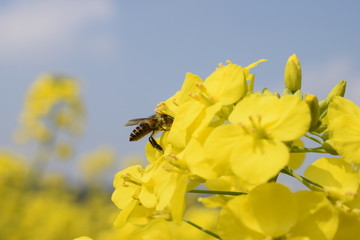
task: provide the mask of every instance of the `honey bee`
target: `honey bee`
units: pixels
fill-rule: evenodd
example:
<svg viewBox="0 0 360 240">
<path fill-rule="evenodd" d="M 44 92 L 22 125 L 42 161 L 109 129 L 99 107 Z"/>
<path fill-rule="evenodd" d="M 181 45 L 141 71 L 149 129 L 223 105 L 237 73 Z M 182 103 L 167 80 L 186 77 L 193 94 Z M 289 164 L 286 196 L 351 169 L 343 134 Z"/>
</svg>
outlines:
<svg viewBox="0 0 360 240">
<path fill-rule="evenodd" d="M 154 114 L 147 118 L 141 118 L 129 120 L 125 125 L 126 126 L 130 126 L 138 124 L 138 126 L 131 132 L 130 136 L 129 141 L 136 141 L 142 138 L 151 132 L 151 134 L 149 138 L 149 141 L 153 147 L 161 151 L 163 151 L 162 147 L 159 145 L 153 137 L 158 131 L 169 131 L 173 122 L 173 117 L 170 116 L 165 114 Z"/>
</svg>

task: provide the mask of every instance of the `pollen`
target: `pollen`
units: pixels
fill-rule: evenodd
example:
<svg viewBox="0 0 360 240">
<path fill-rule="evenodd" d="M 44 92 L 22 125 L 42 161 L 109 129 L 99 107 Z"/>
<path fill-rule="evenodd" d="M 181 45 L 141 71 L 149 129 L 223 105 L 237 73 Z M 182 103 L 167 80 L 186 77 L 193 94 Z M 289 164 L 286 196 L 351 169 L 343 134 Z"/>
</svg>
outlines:
<svg viewBox="0 0 360 240">
<path fill-rule="evenodd" d="M 254 116 L 250 115 L 248 118 L 250 123 L 250 125 L 246 125 L 242 123 L 239 123 L 239 124 L 244 130 L 247 133 L 255 138 L 262 139 L 269 139 L 270 137 L 270 135 L 262 125 L 261 123 L 261 119 L 262 119 L 260 115 Z"/>
<path fill-rule="evenodd" d="M 200 102 L 201 102 L 201 98 L 199 94 L 192 93 L 188 93 L 189 96 Z"/>
<path fill-rule="evenodd" d="M 159 114 L 163 114 L 171 116 L 174 116 L 174 113 L 173 112 L 166 103 L 167 102 L 160 102 L 157 106 L 155 110 L 153 111 Z M 176 104 L 176 102 L 174 98 L 173 103 L 175 106 Z"/>
<path fill-rule="evenodd" d="M 208 94 L 208 91 L 204 84 L 201 82 L 197 82 L 196 85 L 197 89 L 198 87 L 200 91 L 205 93 Z"/>
<path fill-rule="evenodd" d="M 130 185 L 131 184 L 137 185 L 138 186 L 142 186 L 143 182 L 139 179 L 134 177 L 129 173 L 127 173 L 121 177 L 124 179 L 123 186 L 125 187 L 129 187 Z M 129 182 L 130 184 L 128 184 Z"/>
</svg>

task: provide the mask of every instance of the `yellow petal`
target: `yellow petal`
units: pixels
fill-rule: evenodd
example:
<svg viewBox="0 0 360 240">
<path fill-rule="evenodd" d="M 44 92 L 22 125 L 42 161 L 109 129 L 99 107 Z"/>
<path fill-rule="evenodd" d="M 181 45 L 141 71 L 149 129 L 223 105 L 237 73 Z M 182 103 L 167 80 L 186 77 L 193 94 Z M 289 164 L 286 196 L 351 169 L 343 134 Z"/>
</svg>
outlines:
<svg viewBox="0 0 360 240">
<path fill-rule="evenodd" d="M 174 146 L 179 152 L 183 150 L 192 137 L 197 136 L 200 134 L 208 127 L 216 113 L 221 109 L 222 105 L 219 103 L 209 106 L 207 106 L 199 102 L 195 101 L 196 102 L 188 102 L 180 106 L 177 113 L 168 136 L 168 142 Z"/>
<path fill-rule="evenodd" d="M 120 212 L 118 216 L 114 222 L 113 224 L 115 226 L 113 227 L 120 228 L 124 226 L 125 226 L 131 213 L 133 212 L 135 208 L 139 203 L 139 201 L 134 199 L 132 199 L 126 207 L 122 210 Z"/>
<path fill-rule="evenodd" d="M 286 186 L 276 183 L 266 183 L 255 188 L 246 196 L 243 204 L 236 205 L 232 202 L 228 203 L 230 208 L 240 219 L 243 219 L 244 224 L 249 228 L 265 235 L 266 236 L 270 236 L 274 238 L 282 236 L 289 232 L 289 231 L 296 223 L 298 214 L 297 209 L 298 206 L 295 198 L 291 191 Z"/>
<path fill-rule="evenodd" d="M 73 240 L 94 240 L 92 238 L 85 236 L 81 236 L 83 237 L 76 238 Z"/>
<path fill-rule="evenodd" d="M 115 175 L 114 182 L 115 191 L 113 193 L 111 198 L 112 200 L 116 205 L 119 209 L 123 209 L 133 200 L 133 196 L 139 192 L 141 186 L 134 184 L 134 182 L 124 180 L 124 176 L 128 176 L 133 179 L 136 180 L 136 179 L 140 181 L 142 174 L 139 170 L 141 167 L 140 165 L 136 165 L 128 168 L 124 170 L 119 172 Z"/>
<path fill-rule="evenodd" d="M 229 174 L 231 165 L 229 165 L 230 157 L 235 148 L 237 148 L 239 144 L 241 144 L 244 133 L 243 129 L 241 127 L 233 125 L 223 125 L 216 128 L 209 136 L 204 144 L 204 148 L 205 158 L 207 159 L 208 163 L 214 170 L 219 176 Z"/>
<path fill-rule="evenodd" d="M 297 224 L 291 229 L 291 233 L 295 235 L 306 236 L 310 237 L 310 239 L 323 240 L 333 239 L 333 237 L 336 231 L 338 223 L 338 212 L 332 204 L 322 192 L 304 191 L 299 191 L 294 194 L 297 200 L 298 204 L 298 211 L 299 215 Z"/>
<path fill-rule="evenodd" d="M 198 91 L 196 84 L 197 83 L 203 82 L 201 78 L 197 75 L 191 73 L 187 73 L 183 84 L 181 89 L 175 96 L 175 102 L 180 105 L 183 104 L 188 101 L 192 101 L 194 99 L 188 94 L 190 93 L 194 93 Z"/>
<path fill-rule="evenodd" d="M 183 159 L 186 163 L 192 174 L 200 177 L 204 179 L 209 179 L 218 177 L 211 162 L 210 160 L 205 157 L 205 153 L 206 151 L 201 144 L 196 138 L 192 138 L 189 143 L 186 147 L 184 151 L 184 155 Z"/>
<path fill-rule="evenodd" d="M 232 123 L 239 123 L 244 126 L 249 128 L 253 127 L 253 121 L 256 120 L 259 126 L 269 137 L 278 139 L 282 141 L 291 141 L 300 138 L 306 133 L 309 128 L 311 118 L 309 109 L 305 102 L 301 100 L 297 97 L 292 95 L 285 95 L 280 99 L 274 96 L 261 96 L 253 94 L 245 98 L 236 105 L 232 113 L 230 114 L 229 119 Z"/>
<path fill-rule="evenodd" d="M 356 196 L 359 185 L 359 182 L 356 170 L 348 163 L 341 159 L 335 158 L 320 158 L 309 166 L 304 173 L 305 177 L 306 177 L 324 187 L 329 194 L 332 198 L 344 201 L 348 201 L 352 200 Z"/>
<path fill-rule="evenodd" d="M 306 154 L 304 153 L 290 153 L 290 159 L 288 165 L 291 169 L 296 169 L 300 167 L 305 159 Z M 304 143 L 300 140 L 298 139 L 293 142 L 293 145 L 298 146 L 304 147 Z"/>
<path fill-rule="evenodd" d="M 166 220 L 158 218 L 153 220 L 148 224 L 144 227 L 135 232 L 131 235 L 131 239 L 136 240 L 154 239 L 159 240 L 171 240 L 173 239 L 172 234 L 170 230 L 169 224 Z"/>
<path fill-rule="evenodd" d="M 259 184 L 267 181 L 278 174 L 282 168 L 288 164 L 289 158 L 289 152 L 286 146 L 282 143 L 276 140 L 256 140 L 250 136 L 246 135 L 241 138 L 241 142 L 237 142 L 236 146 L 233 150 L 230 157 L 230 162 L 232 170 L 239 179 L 250 186 Z"/>
<path fill-rule="evenodd" d="M 240 210 L 242 207 L 247 196 L 237 196 L 228 202 L 228 206 L 223 208 L 220 215 L 218 224 L 220 229 L 221 229 L 220 234 L 221 239 L 228 240 L 261 240 L 265 239 L 264 234 L 257 232 L 250 228 L 245 224 L 247 220 L 246 218 L 242 218 Z"/>
<path fill-rule="evenodd" d="M 154 194 L 153 187 L 153 185 L 147 186 L 147 184 L 144 184 L 139 194 L 139 199 L 141 203 L 142 204 L 147 208 L 155 208 L 156 202 L 157 204 L 156 198 Z"/>
<path fill-rule="evenodd" d="M 241 66 L 234 64 L 228 64 L 228 65 L 220 67 L 208 77 L 205 80 L 204 84 L 208 91 L 212 96 L 215 96 L 216 100 L 221 102 L 223 105 L 235 103 L 242 97 L 246 94 L 247 90 L 246 79 L 245 79 L 243 70 Z"/>
<path fill-rule="evenodd" d="M 330 139 L 333 146 L 340 155 L 343 156 L 346 161 L 353 163 L 360 166 L 360 108 L 355 105 L 354 103 L 349 100 L 339 97 L 335 97 L 329 106 L 328 112 L 328 116 L 330 135 Z"/>
<path fill-rule="evenodd" d="M 329 106 L 327 115 L 330 121 L 334 119 L 340 115 L 347 114 L 355 116 L 356 118 L 360 118 L 360 108 L 354 103 L 352 101 L 339 96 L 334 96 Z"/>
<path fill-rule="evenodd" d="M 354 239 L 358 239 L 359 235 L 360 224 L 360 220 L 359 215 L 351 213 L 347 213 L 342 211 L 339 211 L 339 223 L 335 237 L 332 239 L 337 240 Z"/>
</svg>

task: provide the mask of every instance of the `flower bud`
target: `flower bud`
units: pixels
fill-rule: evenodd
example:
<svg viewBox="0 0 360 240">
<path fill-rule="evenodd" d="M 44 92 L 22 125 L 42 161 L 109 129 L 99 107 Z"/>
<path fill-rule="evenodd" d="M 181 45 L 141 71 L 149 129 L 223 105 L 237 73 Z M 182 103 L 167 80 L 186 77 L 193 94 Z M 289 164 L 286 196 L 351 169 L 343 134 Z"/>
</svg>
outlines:
<svg viewBox="0 0 360 240">
<path fill-rule="evenodd" d="M 342 98 L 345 94 L 346 86 L 346 82 L 347 81 L 343 80 L 339 82 L 329 93 L 327 97 L 327 102 L 330 103 L 332 99 L 336 96 L 341 96 Z"/>
<path fill-rule="evenodd" d="M 327 110 L 328 106 L 332 100 L 335 96 L 339 96 L 343 97 L 345 95 L 346 85 L 346 81 L 342 80 L 330 91 L 326 99 L 322 100 L 319 104 L 320 108 L 320 118 L 322 119 L 327 114 Z"/>
<path fill-rule="evenodd" d="M 292 93 L 289 89 L 285 88 L 282 93 L 283 96 L 288 95 L 292 95 Z"/>
<path fill-rule="evenodd" d="M 293 92 L 293 95 L 299 97 L 302 101 L 303 99 L 303 92 L 301 90 L 297 90 L 294 94 Z"/>
<path fill-rule="evenodd" d="M 307 94 L 306 93 L 305 100 L 308 105 L 310 109 L 311 114 L 311 118 L 310 131 L 317 129 L 320 125 L 321 123 L 319 119 L 320 116 L 319 105 L 317 97 L 315 95 Z"/>
<path fill-rule="evenodd" d="M 301 80 L 302 76 L 300 63 L 296 55 L 297 54 L 292 54 L 287 61 L 285 68 L 284 74 L 285 88 L 289 89 L 293 93 L 300 89 L 301 89 Z"/>
<path fill-rule="evenodd" d="M 322 146 L 325 151 L 330 154 L 334 155 L 338 155 L 337 151 L 334 148 L 331 142 L 331 140 L 326 140 L 323 144 Z"/>
</svg>

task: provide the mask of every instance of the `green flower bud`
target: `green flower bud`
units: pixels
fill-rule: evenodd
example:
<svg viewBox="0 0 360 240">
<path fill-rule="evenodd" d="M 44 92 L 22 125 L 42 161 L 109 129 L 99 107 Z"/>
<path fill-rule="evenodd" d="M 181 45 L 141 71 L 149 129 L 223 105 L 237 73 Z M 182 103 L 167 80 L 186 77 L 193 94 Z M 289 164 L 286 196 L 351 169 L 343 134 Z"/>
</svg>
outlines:
<svg viewBox="0 0 360 240">
<path fill-rule="evenodd" d="M 346 83 L 348 83 L 344 80 L 343 80 L 339 82 L 329 93 L 327 97 L 327 102 L 330 103 L 332 99 L 336 96 L 339 96 L 344 97 L 346 88 Z"/>
<path fill-rule="evenodd" d="M 303 92 L 301 90 L 297 90 L 293 95 L 299 97 L 301 99 L 303 99 Z"/>
<path fill-rule="evenodd" d="M 311 114 L 311 118 L 310 131 L 316 130 L 319 126 L 320 126 L 321 122 L 319 119 L 320 116 L 319 105 L 317 97 L 315 95 L 307 94 L 306 93 L 305 100 L 308 105 L 310 109 Z"/>
<path fill-rule="evenodd" d="M 318 133 L 322 133 L 327 130 L 327 124 L 323 121 L 320 120 L 320 126 L 315 130 L 314 131 Z M 320 118 L 321 120 L 321 117 Z"/>
<path fill-rule="evenodd" d="M 262 91 L 262 95 L 265 96 L 273 96 L 275 93 L 266 88 L 265 87 Z"/>
<path fill-rule="evenodd" d="M 289 89 L 285 88 L 282 93 L 283 96 L 288 95 L 292 95 L 292 93 Z"/>
<path fill-rule="evenodd" d="M 324 142 L 322 146 L 325 151 L 330 154 L 334 155 L 338 155 L 337 151 L 334 148 L 331 143 L 331 140 L 328 140 Z"/>
<path fill-rule="evenodd" d="M 302 75 L 300 63 L 295 53 L 288 58 L 285 68 L 284 74 L 285 88 L 289 89 L 293 93 L 300 89 L 301 89 L 301 83 Z"/>
<path fill-rule="evenodd" d="M 346 85 L 347 82 L 343 80 L 342 80 L 330 91 L 326 99 L 322 100 L 319 104 L 320 108 L 320 117 L 321 119 L 326 116 L 328 106 L 332 100 L 335 96 L 339 96 L 343 97 L 345 95 Z"/>
<path fill-rule="evenodd" d="M 321 136 L 322 140 L 325 141 L 329 140 L 330 136 L 330 132 L 329 131 L 325 131 Z"/>
</svg>

